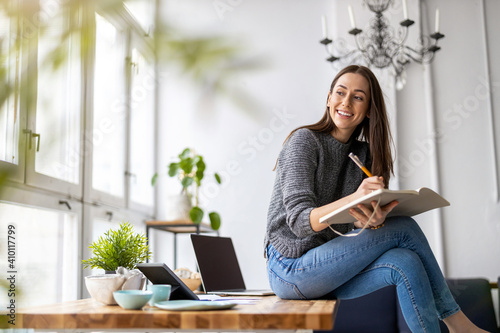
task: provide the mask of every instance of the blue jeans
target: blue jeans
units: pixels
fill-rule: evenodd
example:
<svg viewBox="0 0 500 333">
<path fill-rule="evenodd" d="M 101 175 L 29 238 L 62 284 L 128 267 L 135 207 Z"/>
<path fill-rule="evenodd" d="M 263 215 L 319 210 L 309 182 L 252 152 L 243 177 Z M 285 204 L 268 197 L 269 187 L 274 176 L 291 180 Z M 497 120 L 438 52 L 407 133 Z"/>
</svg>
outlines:
<svg viewBox="0 0 500 333">
<path fill-rule="evenodd" d="M 415 221 L 408 217 L 393 217 L 386 219 L 384 227 L 375 230 L 367 229 L 357 237 L 338 237 L 309 251 L 298 258 L 288 258 L 283 256 L 270 244 L 267 249 L 268 273 L 271 288 L 281 299 L 305 299 L 326 298 L 349 299 L 362 296 L 389 285 L 395 285 L 404 317 L 412 332 L 440 332 L 438 318 L 442 320 L 460 310 L 449 289 L 425 236 Z M 351 233 L 359 232 L 354 229 Z"/>
</svg>

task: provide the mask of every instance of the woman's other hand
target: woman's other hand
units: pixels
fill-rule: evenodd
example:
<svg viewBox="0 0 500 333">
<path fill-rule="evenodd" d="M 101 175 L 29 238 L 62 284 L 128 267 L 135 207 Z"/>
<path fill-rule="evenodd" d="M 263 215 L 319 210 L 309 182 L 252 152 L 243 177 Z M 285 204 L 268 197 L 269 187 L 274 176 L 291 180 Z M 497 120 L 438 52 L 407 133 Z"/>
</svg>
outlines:
<svg viewBox="0 0 500 333">
<path fill-rule="evenodd" d="M 387 216 L 397 205 L 400 202 L 396 201 L 393 201 L 382 207 L 377 207 L 377 201 L 372 201 L 371 206 L 361 204 L 354 208 L 350 209 L 349 214 L 358 220 L 354 224 L 356 228 L 363 228 L 368 222 L 371 216 L 374 215 L 370 222 L 369 227 L 376 227 L 384 223 Z"/>
</svg>

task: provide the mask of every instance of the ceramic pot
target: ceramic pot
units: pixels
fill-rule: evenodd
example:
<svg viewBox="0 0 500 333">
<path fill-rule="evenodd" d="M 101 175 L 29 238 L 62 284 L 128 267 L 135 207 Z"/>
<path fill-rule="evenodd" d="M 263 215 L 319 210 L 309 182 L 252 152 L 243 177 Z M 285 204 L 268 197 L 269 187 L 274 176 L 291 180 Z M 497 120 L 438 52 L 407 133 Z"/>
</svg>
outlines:
<svg viewBox="0 0 500 333">
<path fill-rule="evenodd" d="M 112 305 L 117 304 L 113 296 L 114 291 L 120 290 L 126 279 L 123 275 L 117 274 L 102 274 L 98 275 L 85 276 L 85 284 L 88 291 L 92 298 L 98 301 L 107 305 Z"/>
<path fill-rule="evenodd" d="M 113 305 L 117 304 L 112 293 L 118 290 L 143 290 L 146 280 L 145 276 L 140 272 L 136 270 L 129 271 L 125 270 L 122 274 L 103 274 L 87 276 L 85 278 L 85 285 L 91 297 L 98 301 L 107 305 Z"/>
<path fill-rule="evenodd" d="M 166 219 L 170 221 L 181 220 L 190 220 L 189 213 L 192 207 L 191 199 L 185 194 L 180 194 L 178 195 L 172 195 L 167 197 L 166 208 Z"/>
</svg>

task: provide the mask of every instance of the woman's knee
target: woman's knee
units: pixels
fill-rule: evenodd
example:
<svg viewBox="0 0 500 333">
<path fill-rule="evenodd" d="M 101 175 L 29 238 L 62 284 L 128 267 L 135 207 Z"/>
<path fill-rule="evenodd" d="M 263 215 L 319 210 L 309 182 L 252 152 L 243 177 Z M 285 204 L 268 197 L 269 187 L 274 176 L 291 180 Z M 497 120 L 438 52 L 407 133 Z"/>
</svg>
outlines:
<svg viewBox="0 0 500 333">
<path fill-rule="evenodd" d="M 399 227 L 400 228 L 409 228 L 411 229 L 416 228 L 420 229 L 420 228 L 416 222 L 412 217 L 408 216 L 395 216 L 391 217 L 387 217 L 386 222 L 393 223 Z"/>
<path fill-rule="evenodd" d="M 412 237 L 417 237 L 423 240 L 425 236 L 422 230 L 416 221 L 412 217 L 404 216 L 397 216 L 388 218 L 388 222 L 398 230 L 402 231 L 406 234 Z"/>
<path fill-rule="evenodd" d="M 421 278 L 426 276 L 425 269 L 418 255 L 412 250 L 404 248 L 394 248 L 385 253 L 377 260 L 379 265 L 381 264 L 392 269 L 392 277 L 395 281 L 400 282 L 408 280 L 418 281 Z"/>
</svg>

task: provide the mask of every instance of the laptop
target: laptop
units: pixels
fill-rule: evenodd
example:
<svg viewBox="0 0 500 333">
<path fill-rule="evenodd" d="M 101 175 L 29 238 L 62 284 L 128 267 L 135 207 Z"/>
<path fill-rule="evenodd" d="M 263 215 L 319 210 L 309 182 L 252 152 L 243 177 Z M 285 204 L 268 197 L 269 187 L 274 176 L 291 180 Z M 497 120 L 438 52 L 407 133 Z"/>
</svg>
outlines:
<svg viewBox="0 0 500 333">
<path fill-rule="evenodd" d="M 245 285 L 236 254 L 231 238 L 199 235 L 195 234 L 191 234 L 191 238 L 204 290 L 208 294 L 240 296 L 256 296 L 273 295 L 274 293 L 269 289 L 247 290 Z"/>
</svg>

